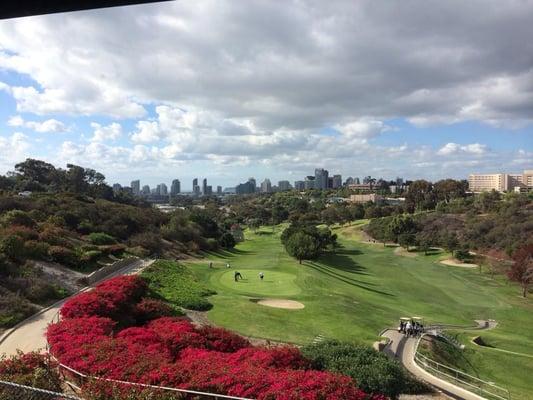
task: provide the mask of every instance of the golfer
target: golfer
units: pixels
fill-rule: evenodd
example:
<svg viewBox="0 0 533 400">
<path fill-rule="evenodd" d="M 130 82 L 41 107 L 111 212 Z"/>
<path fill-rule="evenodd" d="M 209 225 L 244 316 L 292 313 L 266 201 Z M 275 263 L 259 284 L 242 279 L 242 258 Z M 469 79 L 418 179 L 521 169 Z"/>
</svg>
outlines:
<svg viewBox="0 0 533 400">
<path fill-rule="evenodd" d="M 259 275 L 261 282 L 263 280 L 264 276 L 263 272 L 260 272 Z"/>
</svg>

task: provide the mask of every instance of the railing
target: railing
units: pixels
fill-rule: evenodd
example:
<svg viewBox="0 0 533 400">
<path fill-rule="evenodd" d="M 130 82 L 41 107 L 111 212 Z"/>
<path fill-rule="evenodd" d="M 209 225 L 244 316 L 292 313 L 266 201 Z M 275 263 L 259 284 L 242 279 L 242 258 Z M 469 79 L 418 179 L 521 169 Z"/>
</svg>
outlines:
<svg viewBox="0 0 533 400">
<path fill-rule="evenodd" d="M 445 380 L 462 387 L 472 392 L 483 396 L 487 396 L 492 399 L 503 400 L 511 400 L 511 396 L 509 390 L 498 386 L 490 382 L 487 382 L 461 371 L 442 364 L 423 355 L 418 352 L 418 347 L 421 337 L 416 344 L 414 361 L 417 365 L 433 375 L 438 376 Z"/>
<path fill-rule="evenodd" d="M 19 400 L 83 400 L 78 397 L 74 396 L 38 388 L 28 386 L 6 381 L 0 380 L 0 399 Z"/>
</svg>

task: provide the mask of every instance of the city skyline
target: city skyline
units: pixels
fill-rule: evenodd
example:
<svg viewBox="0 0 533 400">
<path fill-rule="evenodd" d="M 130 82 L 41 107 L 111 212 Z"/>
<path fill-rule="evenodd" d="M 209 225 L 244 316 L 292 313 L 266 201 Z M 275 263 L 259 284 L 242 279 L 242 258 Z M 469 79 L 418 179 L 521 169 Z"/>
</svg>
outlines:
<svg viewBox="0 0 533 400">
<path fill-rule="evenodd" d="M 133 176 L 153 186 L 176 175 L 185 183 L 199 175 L 228 188 L 247 176 L 295 182 L 319 164 L 344 176 L 363 174 L 393 179 L 398 175 L 435 180 L 447 177 L 465 180 L 470 172 L 523 171 L 533 157 L 533 111 L 531 50 L 528 38 L 533 36 L 533 2 L 475 1 L 467 4 L 461 1 L 412 3 L 386 6 L 371 1 L 351 2 L 287 2 L 283 8 L 264 2 L 173 2 L 32 17 L 0 21 L 0 174 L 28 157 L 42 159 L 63 168 L 69 162 L 102 171 L 108 182 L 129 183 Z M 268 30 L 258 21 L 271 20 Z"/>
</svg>

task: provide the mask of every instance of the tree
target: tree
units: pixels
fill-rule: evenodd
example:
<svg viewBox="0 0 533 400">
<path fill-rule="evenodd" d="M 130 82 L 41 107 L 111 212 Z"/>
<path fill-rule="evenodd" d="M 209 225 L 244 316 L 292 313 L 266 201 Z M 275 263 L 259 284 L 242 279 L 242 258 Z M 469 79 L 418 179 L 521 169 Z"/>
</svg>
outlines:
<svg viewBox="0 0 533 400">
<path fill-rule="evenodd" d="M 289 236 L 285 244 L 286 251 L 293 257 L 297 258 L 301 265 L 303 259 L 311 259 L 316 258 L 319 254 L 319 244 L 316 238 L 302 231 L 299 231 Z"/>
<path fill-rule="evenodd" d="M 452 179 L 445 179 L 439 181 L 434 184 L 434 190 L 437 201 L 443 201 L 447 203 L 452 200 L 457 198 L 461 198 L 465 197 L 466 190 L 468 189 L 468 181 L 460 181 Z"/>
<path fill-rule="evenodd" d="M 398 241 L 399 245 L 403 247 L 408 250 L 409 250 L 410 246 L 412 246 L 416 245 L 416 236 L 412 233 L 403 233 L 398 236 Z"/>
<path fill-rule="evenodd" d="M 417 180 L 410 183 L 408 191 L 406 197 L 406 206 L 409 211 L 422 210 L 426 210 L 433 209 L 436 205 L 435 201 L 435 197 L 433 192 L 433 188 L 431 183 L 425 180 Z"/>
<path fill-rule="evenodd" d="M 259 228 L 261 226 L 261 222 L 259 219 L 255 218 L 252 218 L 247 221 L 248 228 L 249 227 L 252 231 L 256 232 Z"/>
<path fill-rule="evenodd" d="M 236 243 L 234 236 L 229 232 L 225 232 L 221 237 L 219 240 L 220 245 L 224 248 L 229 249 L 235 247 Z"/>
<path fill-rule="evenodd" d="M 510 268 L 507 274 L 510 280 L 519 283 L 522 288 L 522 294 L 524 298 L 527 297 L 529 286 L 533 281 L 533 243 L 526 245 L 517 250 L 513 256 L 514 263 Z"/>
</svg>

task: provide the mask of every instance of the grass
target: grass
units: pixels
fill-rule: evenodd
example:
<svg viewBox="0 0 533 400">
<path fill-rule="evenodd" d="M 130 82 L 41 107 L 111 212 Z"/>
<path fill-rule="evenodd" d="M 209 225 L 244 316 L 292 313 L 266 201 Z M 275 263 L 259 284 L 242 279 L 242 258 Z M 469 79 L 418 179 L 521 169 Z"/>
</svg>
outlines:
<svg viewBox="0 0 533 400">
<path fill-rule="evenodd" d="M 174 306 L 181 307 L 193 310 L 205 311 L 211 308 L 212 304 L 207 300 L 207 296 L 214 294 L 215 292 L 209 289 L 203 284 L 197 280 L 193 274 L 185 267 L 173 261 L 162 260 L 158 260 L 142 272 L 141 276 L 148 281 L 150 291 L 154 297 L 159 297 L 164 299 Z"/>
<path fill-rule="evenodd" d="M 427 256 L 417 253 L 410 257 L 394 254 L 394 247 L 361 243 L 360 223 L 351 226 L 335 228 L 341 247 L 337 252 L 300 265 L 285 252 L 278 238 L 282 228 L 260 230 L 256 233 L 246 232 L 246 240 L 234 250 L 208 254 L 208 259 L 214 262 L 215 268 L 208 268 L 208 262 L 187 264 L 198 280 L 218 293 L 210 298 L 213 307 L 207 315 L 214 323 L 237 331 L 245 335 L 301 344 L 309 343 L 318 335 L 350 342 L 373 343 L 383 328 L 395 326 L 400 316 L 422 316 L 427 324 L 433 322 L 472 325 L 474 319 L 495 319 L 500 323 L 494 331 L 483 332 L 483 337 L 495 347 L 518 352 L 533 353 L 533 301 L 519 297 L 519 288 L 500 276 L 494 279 L 476 269 L 446 266 L 437 262 L 448 254 L 438 252 Z M 529 393 L 526 387 L 533 369 L 533 359 L 477 348 L 471 363 L 479 376 L 504 386 L 509 384 L 514 399 L 528 399 Z M 265 307 L 249 300 L 258 297 L 293 299 L 303 303 L 306 308 L 299 310 L 288 310 Z M 232 274 L 237 269 L 247 280 L 235 283 Z M 260 282 L 258 272 L 265 273 L 265 282 Z M 225 268 L 225 262 L 230 262 L 231 270 Z M 470 341 L 465 335 L 463 342 Z"/>
</svg>

